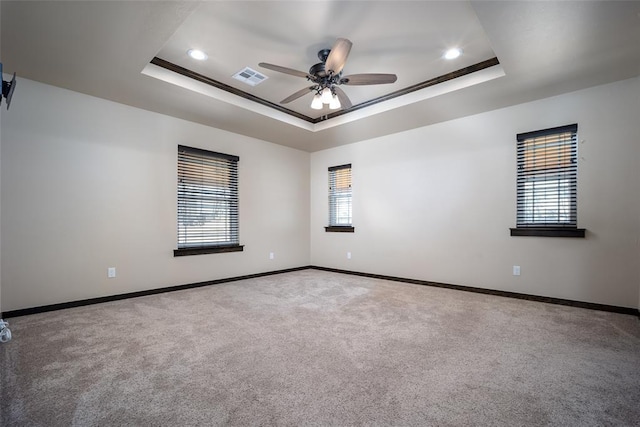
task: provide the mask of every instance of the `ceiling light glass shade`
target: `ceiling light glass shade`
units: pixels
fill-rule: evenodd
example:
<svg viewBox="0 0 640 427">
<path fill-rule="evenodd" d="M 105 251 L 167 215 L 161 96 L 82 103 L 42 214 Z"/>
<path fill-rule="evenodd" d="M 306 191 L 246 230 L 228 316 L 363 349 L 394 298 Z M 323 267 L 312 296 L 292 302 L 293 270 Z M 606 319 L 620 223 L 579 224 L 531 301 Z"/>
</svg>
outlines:
<svg viewBox="0 0 640 427">
<path fill-rule="evenodd" d="M 319 110 L 323 108 L 323 104 L 322 99 L 320 95 L 316 94 L 313 98 L 311 105 L 311 108 L 317 110 Z"/>
<path fill-rule="evenodd" d="M 332 95 L 331 90 L 327 87 L 325 87 L 322 92 L 321 95 L 321 99 L 323 104 L 330 104 L 332 100 Z"/>
<path fill-rule="evenodd" d="M 444 57 L 446 59 L 453 59 L 458 58 L 461 54 L 462 53 L 461 49 L 457 48 L 453 48 L 446 51 Z"/>
<path fill-rule="evenodd" d="M 335 95 L 334 94 L 331 101 L 329 104 L 329 108 L 333 110 L 341 108 L 341 105 L 339 100 L 337 96 Z"/>
<path fill-rule="evenodd" d="M 195 49 L 191 49 L 186 53 L 192 58 L 198 60 L 205 60 L 209 57 L 208 56 L 205 52 Z"/>
</svg>

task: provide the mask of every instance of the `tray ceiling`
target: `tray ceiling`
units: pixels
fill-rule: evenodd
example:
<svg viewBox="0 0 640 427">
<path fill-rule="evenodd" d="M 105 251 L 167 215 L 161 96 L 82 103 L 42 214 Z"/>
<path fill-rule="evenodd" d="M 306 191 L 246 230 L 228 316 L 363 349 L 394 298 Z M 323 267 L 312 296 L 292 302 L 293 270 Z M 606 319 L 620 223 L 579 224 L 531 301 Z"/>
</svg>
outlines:
<svg viewBox="0 0 640 427">
<path fill-rule="evenodd" d="M 454 2 L 422 1 L 324 1 L 304 2 L 215 1 L 209 2 L 177 1 L 4 1 L 0 2 L 0 55 L 6 72 L 25 78 L 302 150 L 315 151 L 403 131 L 461 117 L 640 75 L 640 1 Z M 304 79 L 259 68 L 258 62 L 268 62 L 304 71 L 317 62 L 317 51 L 331 46 L 339 36 L 354 42 L 344 73 L 395 73 L 399 77 L 395 84 L 375 86 L 341 86 L 356 105 L 495 57 L 500 64 L 325 120 L 312 123 L 149 63 L 157 57 L 275 104 L 308 84 Z M 268 81 L 252 88 L 230 76 L 248 66 L 268 76 Z M 317 121 L 324 113 L 309 109 L 312 96 L 305 96 L 288 105 L 291 110 Z M 442 59 L 442 52 L 453 45 L 463 48 L 463 56 L 450 62 Z M 189 48 L 200 48 L 210 55 L 206 62 L 195 62 L 185 54 Z M 20 82 L 12 102 L 20 103 Z"/>
</svg>

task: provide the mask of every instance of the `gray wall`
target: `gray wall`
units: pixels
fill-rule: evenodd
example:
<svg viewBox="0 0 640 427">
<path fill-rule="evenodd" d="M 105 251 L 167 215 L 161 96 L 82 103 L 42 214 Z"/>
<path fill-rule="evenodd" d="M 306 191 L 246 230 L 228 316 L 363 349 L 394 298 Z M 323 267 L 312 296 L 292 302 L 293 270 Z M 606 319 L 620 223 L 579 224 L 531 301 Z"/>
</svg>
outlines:
<svg viewBox="0 0 640 427">
<path fill-rule="evenodd" d="M 309 154 L 304 152 L 30 81 L 22 78 L 10 111 L 2 113 L 1 199 L 2 266 L 2 311 L 11 310 L 302 266 L 309 264 Z M 240 240 L 245 252 L 191 256 L 174 258 L 172 252 L 176 247 L 177 144 L 183 144 L 239 156 Z M 107 267 L 117 267 L 117 278 L 107 279 Z M 275 252 L 275 259 L 269 260 L 269 252 Z"/>
<path fill-rule="evenodd" d="M 639 302 L 640 268 L 639 264 L 640 216 L 640 151 L 639 136 L 640 86 L 637 78 L 473 116 L 311 154 L 311 263 L 315 265 L 357 271 L 637 308 Z M 508 228 L 516 226 L 516 134 L 578 122 L 579 151 L 578 226 L 588 229 L 586 239 L 510 237 Z M 326 233 L 323 228 L 327 223 L 327 167 L 352 162 L 354 233 Z M 512 265 L 521 265 L 521 277 L 512 276 Z"/>
<path fill-rule="evenodd" d="M 20 91 L 10 111 L 2 111 L 0 163 L 1 305 L 3 311 L 314 264 L 322 266 L 631 307 L 640 307 L 640 195 L 637 190 L 640 179 L 640 119 L 640 79 L 637 78 L 311 154 L 22 79 Z M 588 229 L 587 239 L 510 238 L 508 228 L 515 225 L 515 133 L 572 123 L 579 123 L 579 225 Z M 179 143 L 240 156 L 241 241 L 245 252 L 176 258 L 171 255 L 176 245 L 176 147 Z M 353 168 L 355 234 L 324 233 L 327 217 L 327 167 L 352 162 Z M 117 267 L 117 278 L 107 279 L 107 267 Z M 511 273 L 512 265 L 521 265 L 522 275 L 514 278 Z"/>
</svg>

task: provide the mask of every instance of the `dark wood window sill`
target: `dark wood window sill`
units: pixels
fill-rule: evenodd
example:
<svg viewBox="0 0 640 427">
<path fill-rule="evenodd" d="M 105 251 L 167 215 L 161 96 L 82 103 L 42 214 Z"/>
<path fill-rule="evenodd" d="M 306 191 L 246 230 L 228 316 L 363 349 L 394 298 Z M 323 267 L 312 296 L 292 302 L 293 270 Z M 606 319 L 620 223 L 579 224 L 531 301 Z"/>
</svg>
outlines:
<svg viewBox="0 0 640 427">
<path fill-rule="evenodd" d="M 244 245 L 229 245 L 227 246 L 217 246 L 205 247 L 183 248 L 174 250 L 174 257 L 183 256 L 195 255 L 208 254 L 218 253 L 233 252 L 243 251 Z"/>
<path fill-rule="evenodd" d="M 325 232 L 342 232 L 353 233 L 356 229 L 352 226 L 329 226 L 325 227 Z"/>
<path fill-rule="evenodd" d="M 585 229 L 579 228 L 563 228 L 559 227 L 555 228 L 551 227 L 525 227 L 521 228 L 510 228 L 510 236 L 522 236 L 545 237 L 558 237 L 581 238 L 585 238 Z"/>
</svg>

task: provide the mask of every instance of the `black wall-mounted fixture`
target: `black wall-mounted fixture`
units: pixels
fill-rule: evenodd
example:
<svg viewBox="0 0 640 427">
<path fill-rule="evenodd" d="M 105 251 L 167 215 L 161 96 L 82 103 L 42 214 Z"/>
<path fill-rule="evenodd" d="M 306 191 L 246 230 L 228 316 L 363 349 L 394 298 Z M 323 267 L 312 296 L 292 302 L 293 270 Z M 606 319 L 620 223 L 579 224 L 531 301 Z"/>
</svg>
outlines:
<svg viewBox="0 0 640 427">
<path fill-rule="evenodd" d="M 2 80 L 2 92 L 0 98 L 0 106 L 3 97 L 6 99 L 7 111 L 9 108 L 16 84 L 16 74 L 14 71 L 13 77 L 11 81 L 6 81 Z M 0 76 L 2 76 L 2 63 L 0 63 Z"/>
</svg>

